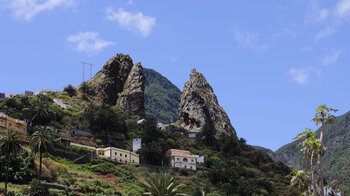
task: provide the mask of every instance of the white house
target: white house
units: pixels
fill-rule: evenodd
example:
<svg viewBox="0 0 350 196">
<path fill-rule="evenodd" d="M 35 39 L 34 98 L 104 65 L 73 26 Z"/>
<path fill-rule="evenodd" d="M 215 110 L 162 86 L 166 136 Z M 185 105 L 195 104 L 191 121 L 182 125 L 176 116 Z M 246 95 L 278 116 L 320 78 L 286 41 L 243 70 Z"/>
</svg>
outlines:
<svg viewBox="0 0 350 196">
<path fill-rule="evenodd" d="M 183 168 L 192 170 L 196 170 L 197 161 L 198 155 L 192 155 L 191 156 L 190 151 L 175 149 L 169 149 L 166 154 L 169 159 L 169 160 L 171 167 L 176 168 Z"/>
</svg>

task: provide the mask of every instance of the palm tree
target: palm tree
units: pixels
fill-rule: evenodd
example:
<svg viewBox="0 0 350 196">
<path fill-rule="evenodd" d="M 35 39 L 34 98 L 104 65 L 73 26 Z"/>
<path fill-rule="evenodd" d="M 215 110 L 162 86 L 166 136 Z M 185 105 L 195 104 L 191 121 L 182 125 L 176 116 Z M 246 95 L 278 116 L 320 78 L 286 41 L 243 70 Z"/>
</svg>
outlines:
<svg viewBox="0 0 350 196">
<path fill-rule="evenodd" d="M 315 137 L 316 139 L 316 135 L 311 129 L 307 128 L 306 127 L 305 131 L 299 134 L 294 138 L 292 139 L 297 139 L 306 138 L 296 146 L 299 148 L 301 147 L 301 152 L 304 152 L 303 160 L 306 160 L 307 164 L 306 167 L 306 171 L 309 177 L 308 178 L 308 194 L 310 195 L 312 194 L 311 189 L 311 182 L 313 178 L 310 178 L 310 163 L 311 161 L 312 168 L 313 166 L 313 159 L 310 161 L 310 157 L 311 157 L 313 151 L 312 146 L 312 141 Z M 314 184 L 313 184 L 314 186 L 316 185 Z"/>
<path fill-rule="evenodd" d="M 308 180 L 309 182 L 308 176 L 308 172 L 301 170 L 293 170 L 293 168 L 291 174 L 292 176 L 291 181 L 291 185 L 296 186 L 302 191 L 304 192 L 307 187 L 308 187 Z"/>
<path fill-rule="evenodd" d="M 50 98 L 44 95 L 41 94 L 37 96 L 37 99 L 28 110 L 26 110 L 24 114 L 26 119 L 28 122 L 31 131 L 34 127 L 39 125 L 44 126 L 46 125 L 55 118 L 55 114 L 50 105 L 52 101 Z"/>
<path fill-rule="evenodd" d="M 144 183 L 140 183 L 140 186 L 144 188 L 146 192 L 143 193 L 143 195 L 158 196 L 188 196 L 184 192 L 185 185 L 183 184 L 179 181 L 175 181 L 174 177 L 171 176 L 167 174 L 161 173 L 159 174 L 147 175 Z"/>
<path fill-rule="evenodd" d="M 329 112 L 334 112 L 338 111 L 338 110 L 331 108 L 329 108 L 325 105 L 320 105 L 316 110 L 315 118 L 312 119 L 316 124 L 317 125 L 321 124 L 320 142 L 321 146 L 323 146 L 324 127 L 325 127 L 326 124 L 330 124 L 334 123 L 334 118 L 336 117 Z M 322 196 L 324 195 L 324 186 L 322 170 L 322 154 L 320 151 L 318 154 L 318 166 L 319 178 L 321 193 Z M 324 149 L 322 147 L 318 150 Z"/>
<path fill-rule="evenodd" d="M 41 129 L 39 130 L 34 132 L 31 138 L 30 144 L 32 152 L 35 154 L 39 153 L 40 155 L 40 162 L 38 178 L 40 184 L 41 171 L 42 169 L 42 157 L 43 153 L 46 153 L 52 150 L 53 146 L 53 140 L 51 136 L 47 130 L 45 129 Z"/>
<path fill-rule="evenodd" d="M 5 154 L 6 156 L 6 173 L 5 186 L 4 195 L 6 196 L 7 194 L 8 175 L 9 165 L 9 160 L 11 155 L 15 155 L 19 153 L 22 150 L 21 141 L 19 137 L 14 134 L 16 133 L 12 130 L 9 130 L 5 135 L 0 138 L 0 152 Z"/>
</svg>

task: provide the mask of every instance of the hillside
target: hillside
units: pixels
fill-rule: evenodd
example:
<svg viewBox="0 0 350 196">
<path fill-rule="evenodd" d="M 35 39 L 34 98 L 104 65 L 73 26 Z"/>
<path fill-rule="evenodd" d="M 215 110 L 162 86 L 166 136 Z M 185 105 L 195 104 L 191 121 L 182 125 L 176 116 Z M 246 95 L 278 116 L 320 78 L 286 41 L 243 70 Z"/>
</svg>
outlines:
<svg viewBox="0 0 350 196">
<path fill-rule="evenodd" d="M 333 125 L 326 125 L 324 132 L 324 144 L 328 149 L 323 158 L 323 168 L 325 179 L 332 180 L 339 178 L 344 186 L 345 193 L 349 194 L 350 188 L 350 159 L 349 161 L 350 153 L 350 112 L 348 112 L 343 115 L 336 117 L 335 121 Z M 282 161 L 292 168 L 300 169 L 303 167 L 302 158 L 302 154 L 295 148 L 300 141 L 295 141 L 283 146 L 276 151 L 272 156 L 276 159 Z M 316 130 L 317 134 L 319 134 L 321 130 Z"/>
<path fill-rule="evenodd" d="M 154 117 L 159 121 L 163 123 L 171 123 L 177 121 L 177 112 L 179 104 L 179 100 L 181 92 L 179 89 L 166 78 L 159 73 L 151 69 L 144 69 L 145 81 L 145 89 L 144 94 L 146 115 Z"/>
</svg>

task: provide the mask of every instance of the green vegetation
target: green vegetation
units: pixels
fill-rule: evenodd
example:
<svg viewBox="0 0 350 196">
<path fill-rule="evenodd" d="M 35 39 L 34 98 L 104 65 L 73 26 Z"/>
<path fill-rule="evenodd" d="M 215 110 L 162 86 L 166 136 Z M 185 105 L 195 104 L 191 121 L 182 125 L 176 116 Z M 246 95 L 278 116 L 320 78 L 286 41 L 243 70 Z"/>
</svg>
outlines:
<svg viewBox="0 0 350 196">
<path fill-rule="evenodd" d="M 11 157 L 17 155 L 22 149 L 21 142 L 18 136 L 16 136 L 14 131 L 13 130 L 9 130 L 6 134 L 2 135 L 0 139 L 0 152 L 2 152 L 5 154 L 6 158 L 6 165 L 5 184 L 4 195 L 6 196 L 7 194 L 7 186 L 9 174 L 10 160 Z"/>
<path fill-rule="evenodd" d="M 144 69 L 145 81 L 145 89 L 144 93 L 145 99 L 145 105 L 146 115 L 155 118 L 159 121 L 163 123 L 171 123 L 177 121 L 177 112 L 179 104 L 179 100 L 181 93 L 179 89 L 166 78 L 157 72 L 151 69 Z"/>
<path fill-rule="evenodd" d="M 40 129 L 40 130 L 34 132 L 31 138 L 30 143 L 31 148 L 32 152 L 36 155 L 38 152 L 39 154 L 39 168 L 38 179 L 39 183 L 40 183 L 42 168 L 42 157 L 44 153 L 47 153 L 52 150 L 53 146 L 53 140 L 52 136 L 48 133 L 48 131 L 44 129 Z"/>
<path fill-rule="evenodd" d="M 146 192 L 142 194 L 144 195 L 159 196 L 165 195 L 170 196 L 184 196 L 188 195 L 184 193 L 187 192 L 183 189 L 186 185 L 184 183 L 183 185 L 181 181 L 175 181 L 175 178 L 167 174 L 162 173 L 158 173 L 160 174 L 147 175 L 145 182 L 141 183 L 140 182 L 140 186 L 144 188 Z"/>
<path fill-rule="evenodd" d="M 68 95 L 68 96 L 72 97 L 76 95 L 77 93 L 76 89 L 70 84 L 68 85 L 64 88 L 65 93 L 66 91 Z"/>
<path fill-rule="evenodd" d="M 46 95 L 30 96 L 24 100 L 20 96 L 0 101 L 0 107 L 1 111 L 5 105 L 11 111 L 10 115 L 20 117 L 24 119 L 28 116 L 34 119 L 30 114 L 34 111 L 43 112 L 38 119 L 33 121 L 33 131 L 49 125 L 68 130 L 79 129 L 90 131 L 94 138 L 82 140 L 93 144 L 98 141 L 103 144 L 115 146 L 127 149 L 131 149 L 131 138 L 142 137 L 142 149 L 138 152 L 143 163 L 154 165 L 168 165 L 168 159 L 165 154 L 169 149 L 173 148 L 190 150 L 192 154 L 197 154 L 205 157 L 205 164 L 199 165 L 207 172 L 194 172 L 181 169 L 170 171 L 175 180 L 186 185 L 186 193 L 190 195 L 197 195 L 203 192 L 208 196 L 221 195 L 296 195 L 300 194 L 299 190 L 289 185 L 291 177 L 287 177 L 291 171 L 282 162 L 275 162 L 263 153 L 246 144 L 245 139 L 238 139 L 224 135 L 215 138 L 216 130 L 208 124 L 200 135 L 195 139 L 191 139 L 179 132 L 169 134 L 157 127 L 157 120 L 149 118 L 139 125 L 136 118 L 125 113 L 118 106 L 100 105 L 95 105 L 84 100 L 80 94 L 71 97 L 64 91 L 50 93 Z M 144 182 L 150 172 L 142 166 L 118 165 L 102 160 L 93 160 L 89 163 L 79 165 L 63 159 L 49 155 L 47 158 L 44 153 L 45 149 L 40 150 L 38 143 L 48 139 L 36 131 L 31 141 L 32 152 L 42 154 L 35 161 L 39 175 L 38 179 L 42 179 L 42 185 L 47 182 L 54 183 L 59 187 L 54 190 L 48 188 L 51 195 L 64 195 L 67 189 L 73 193 L 91 195 L 138 195 L 146 192 L 138 183 Z M 60 99 L 69 106 L 65 110 L 52 102 L 53 98 Z M 83 153 L 85 149 L 75 149 L 69 150 Z M 55 143 L 58 148 L 68 148 Z M 29 188 L 36 187 L 35 181 Z M 45 111 L 49 111 L 50 115 L 45 115 Z M 26 112 L 21 111 L 28 106 Z M 43 192 L 46 188 L 39 187 Z"/>
</svg>

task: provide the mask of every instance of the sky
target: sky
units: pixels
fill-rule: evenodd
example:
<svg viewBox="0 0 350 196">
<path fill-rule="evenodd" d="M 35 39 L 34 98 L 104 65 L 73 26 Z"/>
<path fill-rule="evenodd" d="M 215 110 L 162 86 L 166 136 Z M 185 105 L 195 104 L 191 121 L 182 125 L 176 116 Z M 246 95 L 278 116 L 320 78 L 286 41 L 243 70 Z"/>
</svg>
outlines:
<svg viewBox="0 0 350 196">
<path fill-rule="evenodd" d="M 109 58 L 119 53 L 129 54 L 135 62 L 141 62 L 144 67 L 154 69 L 166 77 L 181 90 L 193 67 L 202 72 L 216 93 L 219 103 L 228 114 L 239 137 L 245 138 L 248 144 L 261 146 L 275 150 L 291 141 L 295 136 L 306 128 L 317 128 L 311 121 L 318 105 L 323 104 L 340 110 L 335 115 L 342 115 L 350 110 L 350 93 L 349 88 L 350 76 L 350 0 L 315 0 L 269 1 L 254 0 L 240 1 L 225 0 L 221 1 L 195 0 L 189 1 L 135 0 L 0 0 L 0 91 L 12 93 L 21 93 L 26 90 L 35 91 L 42 89 L 61 90 L 68 84 L 78 85 L 83 81 L 81 61 L 94 64 L 92 71 L 94 75 Z M 89 79 L 89 66 L 85 70 L 85 80 Z"/>
</svg>

